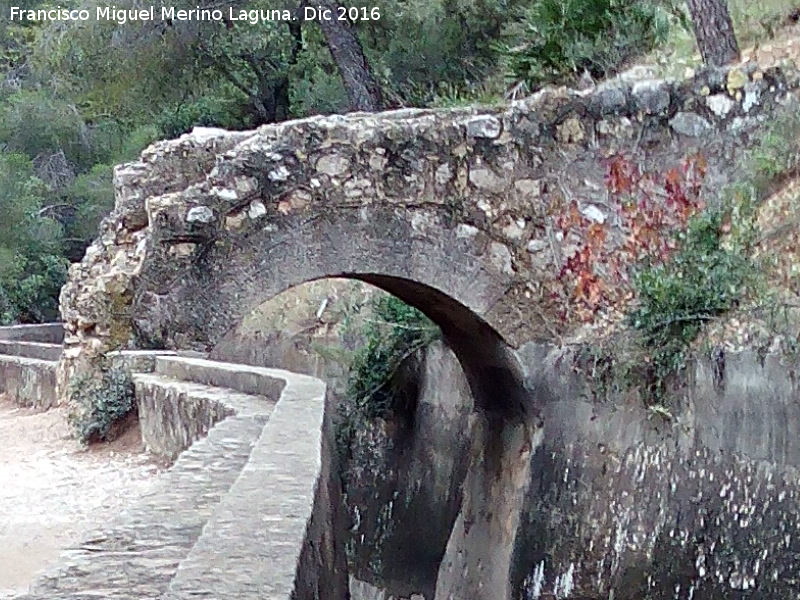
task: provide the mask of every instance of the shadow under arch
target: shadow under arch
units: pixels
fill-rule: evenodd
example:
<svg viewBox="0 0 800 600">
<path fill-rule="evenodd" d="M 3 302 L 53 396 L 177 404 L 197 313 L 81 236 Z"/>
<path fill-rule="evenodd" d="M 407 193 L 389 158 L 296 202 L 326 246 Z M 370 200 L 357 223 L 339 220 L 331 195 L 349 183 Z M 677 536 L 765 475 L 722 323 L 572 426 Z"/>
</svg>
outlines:
<svg viewBox="0 0 800 600">
<path fill-rule="evenodd" d="M 466 484 L 471 494 L 465 506 L 472 507 L 475 499 L 488 497 L 501 504 L 489 491 L 502 479 L 505 466 L 526 457 L 513 442 L 520 425 L 529 421 L 530 401 L 526 403 L 521 374 L 515 356 L 499 334 L 480 316 L 447 294 L 428 285 L 405 278 L 371 273 L 338 273 L 299 283 L 271 297 L 313 282 L 327 279 L 358 281 L 388 293 L 425 313 L 441 329 L 444 340 L 457 358 L 478 414 L 462 413 L 463 420 L 449 421 L 440 414 L 436 416 L 436 428 L 429 431 L 438 439 L 453 441 L 447 436 L 457 432 L 458 443 L 448 447 L 459 457 L 446 472 L 452 487 L 446 496 L 434 496 L 441 504 L 431 505 L 432 499 L 424 497 L 411 506 L 412 492 L 393 514 L 393 529 L 373 538 L 380 530 L 366 529 L 368 543 L 361 537 L 361 553 L 352 565 L 351 574 L 361 574 L 363 580 L 378 585 L 383 581 L 394 593 L 405 596 L 423 590 L 425 597 L 434 597 L 437 577 L 452 537 L 457 540 L 461 531 L 469 531 L 471 526 L 453 529 L 465 498 L 461 487 Z M 417 489 L 409 479 L 413 474 L 404 470 L 420 464 L 409 462 L 417 444 L 431 439 L 418 435 L 426 420 L 419 418 L 416 388 L 413 403 L 404 407 L 411 410 L 400 418 L 414 415 L 397 428 L 398 419 L 388 429 L 394 454 L 383 472 L 395 474 L 387 488 L 372 481 L 364 488 L 369 492 L 359 496 L 356 488 L 348 488 L 343 474 L 340 484 L 361 511 L 358 515 L 370 523 L 377 523 L 380 509 L 396 499 L 397 490 Z M 428 518 L 437 514 L 436 525 L 428 528 L 424 542 L 417 539 L 419 518 Z M 381 560 L 381 568 L 375 572 L 369 570 L 370 558 L 388 551 L 392 558 Z M 440 452 L 432 453 L 430 443 L 424 443 L 424 455 L 438 456 L 435 461 L 442 460 Z M 448 463 L 431 462 L 424 471 L 430 473 Z M 449 395 L 442 395 L 442 402 L 454 402 Z M 218 357 L 224 361 L 229 345 Z M 432 418 L 429 413 L 427 423 L 430 428 Z M 509 436 L 512 450 L 507 449 Z M 456 540 L 453 547 L 461 549 Z M 460 378 L 462 394 L 464 380 Z"/>
<path fill-rule="evenodd" d="M 521 369 L 513 353 L 500 336 L 491 326 L 466 307 L 436 289 L 410 280 L 373 274 L 343 275 L 375 286 L 389 293 L 426 314 L 441 330 L 445 341 L 459 360 L 466 376 L 477 407 L 485 411 L 505 416 L 524 415 L 526 411 L 525 394 Z"/>
</svg>

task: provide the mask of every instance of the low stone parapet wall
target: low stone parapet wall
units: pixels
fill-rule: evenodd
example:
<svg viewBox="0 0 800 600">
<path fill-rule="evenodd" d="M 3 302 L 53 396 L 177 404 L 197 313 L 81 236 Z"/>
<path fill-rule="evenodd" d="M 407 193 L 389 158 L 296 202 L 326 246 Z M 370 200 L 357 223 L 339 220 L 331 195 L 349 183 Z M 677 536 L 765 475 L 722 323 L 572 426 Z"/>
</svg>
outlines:
<svg viewBox="0 0 800 600">
<path fill-rule="evenodd" d="M 19 600 L 64 600 L 100 594 L 105 598 L 136 600 L 146 597 L 162 600 L 230 599 L 341 600 L 348 598 L 348 579 L 343 545 L 345 525 L 333 448 L 333 432 L 325 383 L 317 379 L 285 371 L 211 361 L 167 352 L 150 351 L 110 353 L 111 363 L 132 370 L 143 440 L 150 450 L 175 462 L 160 478 L 151 493 L 82 543 L 63 553 L 59 564 L 43 574 Z M 55 397 L 55 361 L 0 354 L 0 385 L 13 387 L 12 395 L 32 403 Z"/>
<path fill-rule="evenodd" d="M 153 372 L 134 375 L 142 436 L 149 450 L 168 458 L 181 460 L 183 450 L 220 426 L 269 416 L 248 460 L 229 492 L 221 499 L 196 543 L 179 565 L 163 600 L 210 598 L 217 600 L 275 598 L 344 600 L 347 596 L 347 573 L 343 544 L 345 527 L 333 450 L 333 432 L 325 384 L 314 378 L 284 371 L 180 356 L 156 356 Z"/>
<path fill-rule="evenodd" d="M 0 327 L 0 393 L 5 395 L 18 405 L 40 409 L 47 409 L 59 403 L 56 391 L 56 374 L 57 362 L 61 355 L 61 342 L 63 338 L 63 326 L 59 323 L 37 325 L 23 325 Z"/>
<path fill-rule="evenodd" d="M 31 342 L 50 343 L 61 344 L 64 338 L 64 331 L 62 323 L 47 323 L 45 324 L 19 325 L 0 327 L 0 340 L 15 340 Z"/>
<path fill-rule="evenodd" d="M 0 394 L 4 394 L 14 402 L 22 406 L 40 409 L 47 409 L 57 405 L 58 400 L 56 392 L 56 362 L 10 355 L 0 355 Z"/>
<path fill-rule="evenodd" d="M 4 340 L 0 339 L 0 355 L 7 355 L 38 359 L 56 362 L 60 359 L 62 351 L 62 344 L 11 340 Z"/>
<path fill-rule="evenodd" d="M 285 384 L 283 380 L 271 377 L 253 367 L 178 356 L 174 353 L 155 353 L 140 352 L 120 354 L 119 358 L 138 373 L 134 375 L 138 413 L 142 439 L 149 452 L 172 461 L 196 440 L 204 437 L 214 425 L 225 418 L 234 416 L 269 415 Z"/>
</svg>

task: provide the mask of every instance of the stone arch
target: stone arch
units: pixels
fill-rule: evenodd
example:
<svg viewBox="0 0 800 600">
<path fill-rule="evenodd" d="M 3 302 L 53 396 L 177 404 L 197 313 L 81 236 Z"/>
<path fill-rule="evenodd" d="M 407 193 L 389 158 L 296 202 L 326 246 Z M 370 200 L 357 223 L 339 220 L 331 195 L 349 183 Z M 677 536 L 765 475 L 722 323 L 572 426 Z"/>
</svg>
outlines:
<svg viewBox="0 0 800 600">
<path fill-rule="evenodd" d="M 274 221 L 272 227 L 259 226 L 257 218 L 248 232 L 239 234 L 231 242 L 195 249 L 176 272 L 171 244 L 152 249 L 143 269 L 150 277 L 140 280 L 131 304 L 133 339 L 138 347 L 210 349 L 256 306 L 297 285 L 322 278 L 337 277 L 357 279 L 385 290 L 425 313 L 442 329 L 443 335 L 462 363 L 479 407 L 487 409 L 520 409 L 523 405 L 522 377 L 513 354 L 503 336 L 484 317 L 506 292 L 510 278 L 497 268 L 491 254 L 476 247 L 475 238 L 456 226 L 448 226 L 436 211 L 399 211 L 376 208 L 332 213 L 316 220 L 301 216 Z"/>
</svg>

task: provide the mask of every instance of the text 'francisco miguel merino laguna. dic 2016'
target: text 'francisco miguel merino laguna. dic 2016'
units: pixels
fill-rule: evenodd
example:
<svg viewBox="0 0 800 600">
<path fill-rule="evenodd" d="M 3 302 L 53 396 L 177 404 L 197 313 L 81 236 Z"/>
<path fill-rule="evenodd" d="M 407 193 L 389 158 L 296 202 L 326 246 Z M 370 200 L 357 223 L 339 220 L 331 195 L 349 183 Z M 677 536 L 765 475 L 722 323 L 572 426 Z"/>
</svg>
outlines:
<svg viewBox="0 0 800 600">
<path fill-rule="evenodd" d="M 93 19 L 100 21 L 110 21 L 121 25 L 135 21 L 154 21 L 158 19 L 165 21 L 239 21 L 251 24 L 268 21 L 315 20 L 326 20 L 339 18 L 336 12 L 320 7 L 305 6 L 300 14 L 284 9 L 244 9 L 229 7 L 222 9 L 210 9 L 198 7 L 194 9 L 178 9 L 169 6 L 149 7 L 137 9 L 121 8 L 110 6 L 98 6 L 91 9 L 71 9 L 58 6 L 46 9 L 27 9 L 15 6 L 10 7 L 10 21 L 87 21 Z M 346 9 L 342 7 L 340 11 L 345 13 L 342 18 L 369 20 L 380 18 L 376 8 Z M 359 15 L 349 14 L 355 10 Z"/>
</svg>

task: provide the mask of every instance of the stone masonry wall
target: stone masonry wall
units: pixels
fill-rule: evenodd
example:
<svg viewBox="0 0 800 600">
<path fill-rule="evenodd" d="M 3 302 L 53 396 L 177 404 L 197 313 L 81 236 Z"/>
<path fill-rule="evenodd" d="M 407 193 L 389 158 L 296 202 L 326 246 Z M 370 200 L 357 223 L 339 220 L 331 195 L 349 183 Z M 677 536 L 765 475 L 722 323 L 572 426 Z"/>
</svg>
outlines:
<svg viewBox="0 0 800 600">
<path fill-rule="evenodd" d="M 672 581 L 658 571 L 676 538 L 709 526 L 710 513 L 699 513 L 697 496 L 674 492 L 664 467 L 685 468 L 689 479 L 739 482 L 755 494 L 746 469 L 708 454 L 704 422 L 654 428 L 650 415 L 631 408 L 630 421 L 619 420 L 626 410 L 615 404 L 602 419 L 591 417 L 603 408 L 569 396 L 580 387 L 546 389 L 533 377 L 522 386 L 520 366 L 537 367 L 527 352 L 532 343 L 568 333 L 575 324 L 560 322 L 563 305 L 550 291 L 576 239 L 557 239 L 553 207 L 574 200 L 584 218 L 611 222 L 604 183 L 608 158 L 621 151 L 643 168 L 663 171 L 698 151 L 708 159 L 707 185 L 715 188 L 732 179 L 737 159 L 774 116 L 797 107 L 798 73 L 749 67 L 708 71 L 682 82 L 616 80 L 586 92 L 550 88 L 505 108 L 400 111 L 311 118 L 240 132 L 201 129 L 177 140 L 155 144 L 138 161 L 115 170 L 116 204 L 82 262 L 72 267 L 60 301 L 67 337 L 58 376 L 62 392 L 76 371 L 91 369 L 96 355 L 125 347 L 209 350 L 253 308 L 296 284 L 339 275 L 372 283 L 425 311 L 440 327 L 463 368 L 476 404 L 461 508 L 447 543 L 436 584 L 436 600 L 494 600 L 524 593 L 533 598 L 568 595 L 595 576 L 621 593 L 641 583 L 658 599 Z M 766 563 L 752 552 L 724 554 L 715 543 L 713 576 L 742 591 Z M 779 578 L 767 588 L 781 594 L 794 579 L 780 577 L 792 551 L 791 538 L 765 547 Z M 595 539 L 593 509 L 600 515 L 633 515 L 610 541 Z M 710 505 L 721 524 L 703 539 L 721 540 L 743 503 Z M 660 489 L 659 504 L 635 503 L 623 514 L 613 502 L 633 496 Z M 698 575 L 675 582 L 696 597 L 706 578 Z M 614 464 L 602 464 L 601 445 L 619 447 Z M 578 497 L 563 488 L 584 469 L 592 478 L 576 480 Z M 598 564 L 600 546 L 615 562 Z M 563 462 L 582 455 L 580 469 Z M 655 515 L 669 526 L 650 528 Z M 723 427 L 722 441 L 737 432 Z M 522 349 L 517 360 L 509 348 Z M 699 458 L 688 464 L 689 451 Z"/>
</svg>

